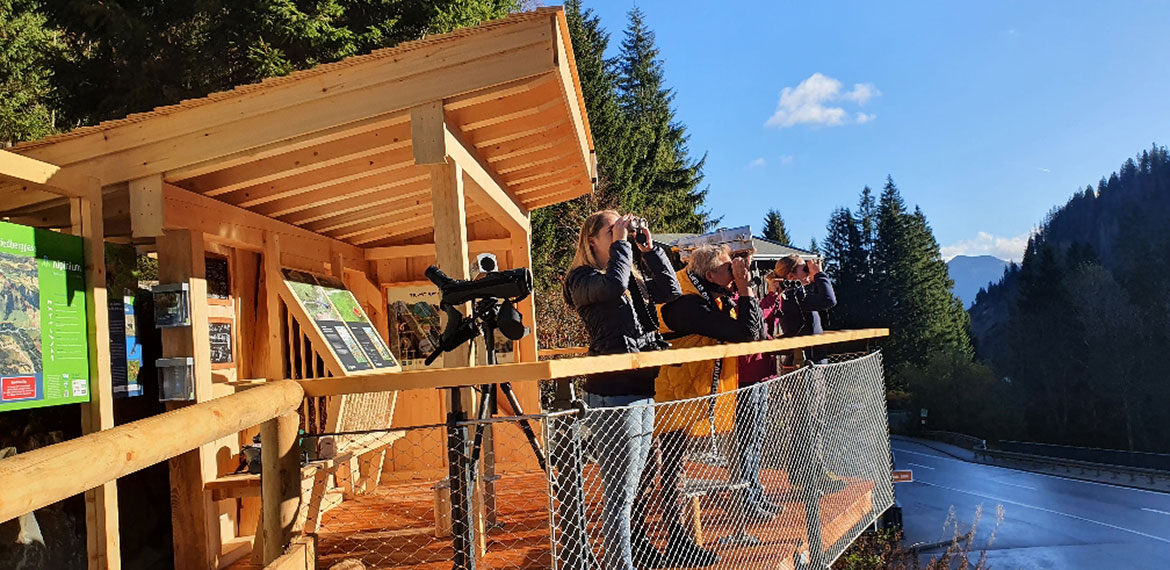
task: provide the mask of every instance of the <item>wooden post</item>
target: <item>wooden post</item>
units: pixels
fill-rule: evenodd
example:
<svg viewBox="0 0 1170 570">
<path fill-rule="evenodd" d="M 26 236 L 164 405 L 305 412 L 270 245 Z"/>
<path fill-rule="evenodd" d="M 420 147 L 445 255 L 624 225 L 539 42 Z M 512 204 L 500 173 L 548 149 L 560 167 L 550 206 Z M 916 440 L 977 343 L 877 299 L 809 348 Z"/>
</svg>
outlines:
<svg viewBox="0 0 1170 570">
<path fill-rule="evenodd" d="M 104 241 L 103 207 L 100 183 L 95 179 L 91 179 L 87 197 L 70 199 L 73 233 L 82 237 L 86 288 L 87 336 L 90 383 L 90 402 L 81 406 L 83 433 L 92 433 L 114 427 L 113 398 Z M 119 524 L 116 481 L 112 481 L 85 492 L 88 560 L 89 569 L 116 569 L 121 568 Z"/>
<path fill-rule="evenodd" d="M 530 329 L 530 334 L 517 342 L 516 362 L 534 362 L 538 360 L 538 344 L 537 327 L 535 315 L 534 294 L 530 294 L 527 298 L 520 302 L 517 308 L 521 314 L 524 322 Z M 511 255 L 513 266 L 518 268 L 522 267 L 531 269 L 531 231 L 521 232 L 513 230 L 511 237 Z"/>
<path fill-rule="evenodd" d="M 191 327 L 162 329 L 163 357 L 194 357 L 195 402 L 211 400 L 210 346 L 207 315 L 204 242 L 202 233 L 189 230 L 168 230 L 157 241 L 160 283 L 188 283 L 191 303 Z M 214 455 L 214 445 L 208 444 L 169 460 L 171 481 L 174 554 L 176 570 L 197 569 L 217 569 L 221 545 L 217 510 L 208 493 L 204 492 L 204 483 L 217 476 L 217 466 Z M 173 409 L 187 404 L 171 403 L 167 407 Z"/>
<path fill-rule="evenodd" d="M 270 231 L 265 233 L 261 275 L 264 289 L 266 333 L 262 342 L 266 345 L 265 360 L 259 367 L 268 381 L 280 380 L 283 376 L 283 359 L 282 350 L 279 290 L 280 282 L 283 278 L 280 266 L 280 258 L 281 248 L 279 235 Z"/>
<path fill-rule="evenodd" d="M 262 472 L 261 477 L 261 487 L 263 531 L 263 558 L 265 566 L 282 555 L 292 536 L 301 497 L 300 466 L 300 450 L 297 445 L 299 414 L 291 413 L 267 421 L 261 427 Z"/>
</svg>

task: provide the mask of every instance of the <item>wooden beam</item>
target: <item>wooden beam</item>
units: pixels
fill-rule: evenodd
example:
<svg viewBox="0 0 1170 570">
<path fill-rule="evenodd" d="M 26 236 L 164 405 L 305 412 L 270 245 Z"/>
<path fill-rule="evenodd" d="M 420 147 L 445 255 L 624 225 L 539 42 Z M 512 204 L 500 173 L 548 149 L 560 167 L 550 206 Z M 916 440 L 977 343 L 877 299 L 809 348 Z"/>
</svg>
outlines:
<svg viewBox="0 0 1170 570">
<path fill-rule="evenodd" d="M 81 406 L 83 434 L 94 433 L 114 427 L 113 394 L 106 280 L 104 225 L 100 184 L 96 179 L 88 179 L 89 188 L 79 189 L 84 198 L 72 198 L 73 233 L 83 238 L 83 252 L 86 292 L 87 336 L 89 369 L 90 401 Z M 121 568 L 119 515 L 116 482 L 107 482 L 86 491 L 87 564 L 90 569 Z"/>
<path fill-rule="evenodd" d="M 462 140 L 461 136 L 447 128 L 445 134 L 447 153 L 463 170 L 470 183 L 468 187 L 468 197 L 474 201 L 508 229 L 521 232 L 529 231 L 528 213 L 491 168 Z"/>
<path fill-rule="evenodd" d="M 354 190 L 338 188 L 329 201 L 321 205 L 308 207 L 274 215 L 291 224 L 301 225 L 345 214 L 366 210 L 372 207 L 403 200 L 429 195 L 429 176 L 424 172 L 415 176 L 403 177 L 404 173 L 396 173 L 392 181 L 372 186 L 354 185 Z M 374 182 L 370 180 L 364 183 Z"/>
<path fill-rule="evenodd" d="M 214 196 L 300 174 L 319 169 L 331 167 L 351 161 L 376 155 L 409 141 L 409 134 L 405 125 L 405 118 L 399 118 L 400 123 L 368 131 L 364 131 L 338 139 L 291 151 L 213 172 L 184 181 L 180 185 L 194 192 Z"/>
<path fill-rule="evenodd" d="M 315 170 L 296 176 L 275 180 L 265 184 L 247 187 L 218 196 L 220 200 L 245 208 L 251 208 L 278 200 L 336 186 L 348 182 L 358 181 L 405 168 L 413 164 L 410 150 L 407 144 L 401 142 L 398 148 L 382 152 L 375 156 L 357 159 L 325 169 Z M 274 215 L 258 209 L 256 211 L 269 215 Z"/>
<path fill-rule="evenodd" d="M 446 388 L 505 382 L 525 382 L 572 377 L 590 374 L 655 367 L 762 353 L 767 353 L 886 337 L 890 334 L 888 329 L 862 329 L 827 332 L 823 334 L 741 343 L 733 343 L 691 348 L 682 348 L 639 353 L 592 356 L 535 362 L 500 364 L 493 366 L 412 370 L 395 373 L 374 374 L 344 379 L 309 380 L 299 382 L 308 396 L 329 396 L 342 394 L 401 390 Z"/>
<path fill-rule="evenodd" d="M 97 487 L 176 456 L 203 443 L 215 441 L 283 414 L 297 411 L 305 394 L 295 382 L 272 382 L 238 393 L 33 450 L 0 460 L 0 487 L 22 491 L 6 493 L 0 504 L 0 521 L 6 521 L 78 494 L 84 489 Z"/>
<path fill-rule="evenodd" d="M 536 362 L 538 358 L 538 330 L 536 320 L 534 300 L 535 293 L 528 295 L 517 307 L 523 320 L 530 330 L 529 334 L 517 342 L 517 362 Z M 510 238 L 510 251 L 513 267 L 531 268 L 531 231 L 522 233 L 513 231 Z"/>
<path fill-rule="evenodd" d="M 364 119 L 330 127 L 323 129 L 268 143 L 255 147 L 208 159 L 183 167 L 168 170 L 163 176 L 166 181 L 184 186 L 186 181 L 201 176 L 246 165 L 253 162 L 285 154 L 293 153 L 375 131 L 403 124 L 409 121 L 409 115 L 399 111 L 374 116 Z"/>
<path fill-rule="evenodd" d="M 284 377 L 283 370 L 284 358 L 282 354 L 280 289 L 283 278 L 281 271 L 281 248 L 280 235 L 271 231 L 264 233 L 264 245 L 262 256 L 261 289 L 264 293 L 264 321 L 266 325 L 263 341 L 266 345 L 262 351 L 265 357 L 260 369 L 268 380 L 274 380 Z"/>
<path fill-rule="evenodd" d="M 197 104 L 152 118 L 40 145 L 29 145 L 19 150 L 25 155 L 60 164 L 75 165 L 109 183 L 177 169 L 207 160 L 207 155 L 225 155 L 340 125 L 408 108 L 428 102 L 549 72 L 553 64 L 551 36 L 547 16 L 468 34 L 460 42 L 437 42 L 424 48 L 408 50 L 395 57 L 371 56 L 363 60 L 319 68 L 244 90 L 244 94 L 223 97 L 212 104 Z"/>
<path fill-rule="evenodd" d="M 560 75 L 554 71 L 515 81 L 499 86 L 444 99 L 444 109 L 449 112 L 456 111 L 469 107 L 477 106 L 481 104 L 500 100 L 518 94 L 526 93 L 540 88 L 558 79 Z"/>
<path fill-rule="evenodd" d="M 436 246 L 433 242 L 432 243 L 418 244 L 369 248 L 365 250 L 367 261 L 432 256 L 436 255 Z M 469 254 L 497 251 L 511 247 L 512 243 L 511 238 L 501 238 L 497 239 L 473 240 L 468 242 Z"/>
<path fill-rule="evenodd" d="M 560 85 L 563 90 L 562 94 L 577 136 L 581 158 L 585 163 L 593 184 L 596 184 L 597 175 L 593 151 L 593 144 L 588 122 L 582 90 L 575 69 L 571 42 L 566 18 L 563 12 L 554 17 L 554 48 L 555 64 L 561 77 Z"/>
<path fill-rule="evenodd" d="M 6 181 L 19 185 L 31 185 L 33 189 L 73 198 L 93 198 L 91 178 L 72 169 L 65 169 L 60 166 L 4 150 L 0 150 L 0 180 Z"/>
<path fill-rule="evenodd" d="M 346 243 L 215 200 L 168 184 L 164 184 L 165 216 L 165 227 L 169 229 L 180 229 L 187 228 L 203 232 L 209 239 L 252 251 L 261 251 L 264 241 L 264 232 L 272 232 L 281 235 L 282 245 L 287 251 L 295 251 L 304 256 L 328 261 L 331 252 L 335 250 L 341 251 L 347 261 L 357 266 L 364 261 L 364 254 L 361 249 Z"/>
<path fill-rule="evenodd" d="M 212 400 L 212 387 L 205 273 L 205 250 L 202 232 L 195 230 L 168 230 L 157 240 L 160 283 L 187 283 L 190 301 L 190 326 L 162 329 L 162 356 L 167 357 L 191 357 L 194 363 L 195 403 Z M 170 473 L 175 569 L 204 570 L 217 567 L 221 541 L 219 533 L 218 510 L 202 486 L 218 475 L 214 445 L 205 444 L 172 459 L 168 462 Z M 176 410 L 191 404 L 171 402 L 167 409 Z"/>
<path fill-rule="evenodd" d="M 265 567 L 265 570 L 317 570 L 317 562 L 316 535 L 302 535 L 294 540 L 285 553 Z"/>
<path fill-rule="evenodd" d="M 146 177 L 130 181 L 129 188 L 131 226 L 133 237 L 155 237 L 163 235 L 164 217 L 163 177 L 160 173 Z"/>
</svg>

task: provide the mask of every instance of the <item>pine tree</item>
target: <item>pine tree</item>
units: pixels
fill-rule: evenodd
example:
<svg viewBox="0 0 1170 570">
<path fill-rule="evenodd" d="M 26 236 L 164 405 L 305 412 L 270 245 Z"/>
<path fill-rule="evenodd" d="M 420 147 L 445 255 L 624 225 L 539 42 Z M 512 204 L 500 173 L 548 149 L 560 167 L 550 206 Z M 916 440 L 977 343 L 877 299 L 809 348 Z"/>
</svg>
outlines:
<svg viewBox="0 0 1170 570">
<path fill-rule="evenodd" d="M 46 17 L 39 11 L 37 3 L 26 0 L 0 0 L 0 147 L 17 142 L 41 138 L 55 130 L 54 98 L 57 94 L 52 76 L 52 65 L 61 55 L 63 47 L 59 34 L 47 25 Z"/>
<path fill-rule="evenodd" d="M 614 173 L 620 188 L 619 202 L 630 211 L 642 213 L 660 231 L 701 232 L 714 223 L 703 208 L 707 190 L 699 188 L 705 156 L 698 160 L 691 159 L 687 145 L 688 137 L 684 126 L 675 119 L 673 107 L 674 91 L 665 85 L 663 64 L 656 46 L 654 34 L 647 26 L 642 12 L 636 8 L 631 11 L 617 63 L 618 75 L 617 88 L 618 100 L 628 128 L 621 142 L 620 164 L 615 165 Z"/>
<path fill-rule="evenodd" d="M 763 223 L 763 229 L 761 237 L 784 245 L 791 245 L 792 241 L 780 212 L 774 209 L 770 209 L 765 216 Z"/>
<path fill-rule="evenodd" d="M 809 251 L 814 254 L 822 254 L 817 240 L 814 235 L 811 239 L 809 247 Z"/>
</svg>

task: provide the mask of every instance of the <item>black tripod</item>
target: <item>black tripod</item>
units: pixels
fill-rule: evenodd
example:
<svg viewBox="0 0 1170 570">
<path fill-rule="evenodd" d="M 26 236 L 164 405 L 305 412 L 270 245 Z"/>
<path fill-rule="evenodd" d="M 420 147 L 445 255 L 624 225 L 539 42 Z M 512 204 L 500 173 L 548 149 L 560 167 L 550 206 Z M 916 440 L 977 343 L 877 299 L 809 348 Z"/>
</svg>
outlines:
<svg viewBox="0 0 1170 570">
<path fill-rule="evenodd" d="M 505 396 L 517 417 L 525 415 L 521 405 L 513 390 L 510 381 L 497 384 L 484 384 L 480 386 L 480 403 L 471 456 L 473 474 L 475 473 L 481 455 L 485 425 L 483 421 L 489 419 L 496 411 L 497 386 Z M 495 299 L 486 298 L 479 301 L 475 308 L 476 318 L 483 323 L 481 330 L 485 345 L 487 365 L 497 365 L 494 334 L 497 329 L 500 305 Z M 520 418 L 516 421 L 527 438 L 539 465 L 543 471 L 547 471 L 546 459 L 538 438 L 528 419 Z"/>
</svg>

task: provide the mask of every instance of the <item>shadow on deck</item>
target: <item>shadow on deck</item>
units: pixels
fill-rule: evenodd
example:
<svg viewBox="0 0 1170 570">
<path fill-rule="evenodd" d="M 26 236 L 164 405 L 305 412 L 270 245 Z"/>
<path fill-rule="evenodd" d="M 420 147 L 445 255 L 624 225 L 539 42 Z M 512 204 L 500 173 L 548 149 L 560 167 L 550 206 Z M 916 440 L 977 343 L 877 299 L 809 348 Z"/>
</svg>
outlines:
<svg viewBox="0 0 1170 570">
<path fill-rule="evenodd" d="M 324 514 L 318 540 L 319 568 L 328 568 L 345 560 L 359 560 L 368 568 L 408 568 L 420 570 L 445 570 L 451 568 L 454 554 L 450 537 L 436 537 L 434 481 L 410 481 L 388 484 L 344 502 Z M 722 559 L 717 568 L 793 568 L 797 555 L 806 548 L 805 504 L 789 486 L 783 472 L 766 469 L 761 475 L 770 501 L 785 506 L 784 512 L 773 521 L 745 526 L 730 506 L 733 502 L 724 494 L 715 493 L 698 498 L 703 544 L 719 553 Z M 486 528 L 485 549 L 477 561 L 478 568 L 537 569 L 552 568 L 553 544 L 549 523 L 550 500 L 548 480 L 542 471 L 506 474 L 496 482 L 497 510 L 496 523 Z M 851 479 L 843 490 L 820 498 L 823 545 L 825 551 L 856 527 L 871 520 L 873 509 L 873 483 Z M 600 550 L 599 515 L 603 499 L 593 466 L 586 468 L 586 502 L 590 520 L 589 531 L 595 552 Z M 720 540 L 745 531 L 761 541 L 754 545 L 720 544 Z M 705 479 L 718 475 L 712 467 L 691 465 L 687 472 L 701 471 Z M 652 534 L 659 548 L 665 546 L 665 533 Z M 231 567 L 239 570 L 256 567 L 244 561 Z"/>
</svg>

